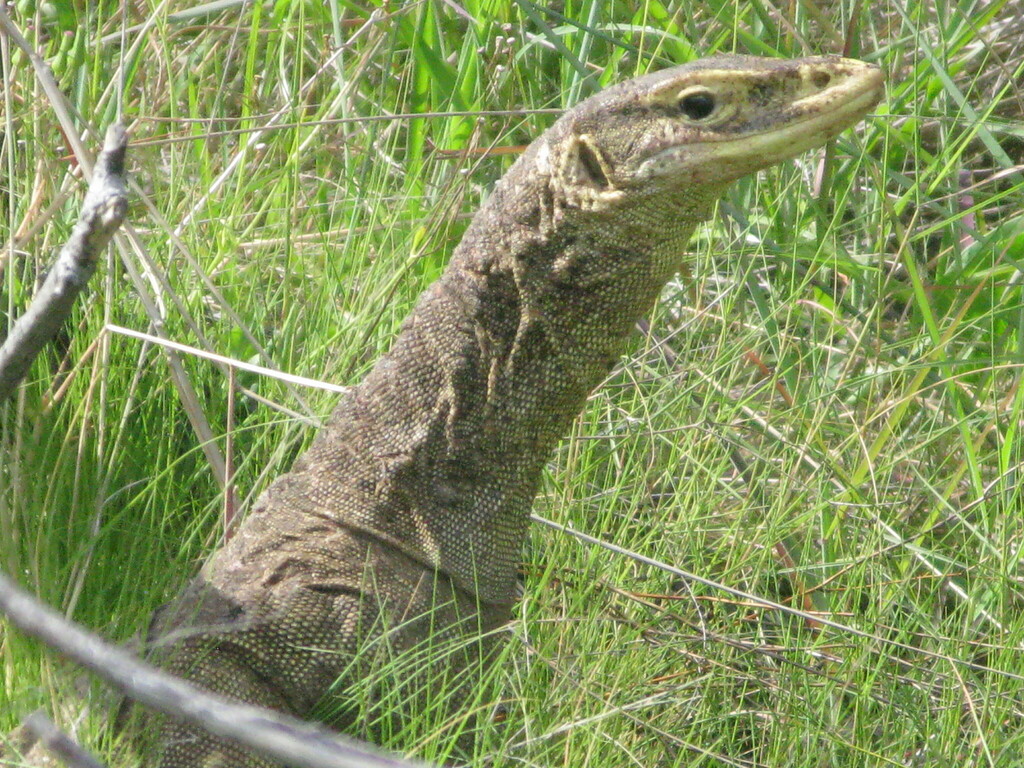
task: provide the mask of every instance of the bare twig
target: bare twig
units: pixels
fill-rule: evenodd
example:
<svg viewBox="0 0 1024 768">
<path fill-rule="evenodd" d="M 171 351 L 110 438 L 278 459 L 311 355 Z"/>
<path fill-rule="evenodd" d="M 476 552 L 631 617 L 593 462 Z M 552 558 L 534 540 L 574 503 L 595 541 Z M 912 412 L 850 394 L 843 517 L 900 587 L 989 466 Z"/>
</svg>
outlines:
<svg viewBox="0 0 1024 768">
<path fill-rule="evenodd" d="M 63 732 L 41 711 L 35 711 L 24 722 L 25 729 L 53 755 L 57 757 L 69 768 L 105 768 L 104 764 L 100 762 L 88 753 L 69 736 Z"/>
<path fill-rule="evenodd" d="M 341 737 L 321 727 L 262 708 L 232 703 L 155 668 L 67 620 L 20 588 L 6 574 L 0 573 L 0 613 L 5 613 L 13 625 L 91 671 L 140 704 L 186 721 L 222 738 L 229 739 L 292 766 L 307 768 L 415 768 L 423 765 L 380 753 L 368 745 Z"/>
<path fill-rule="evenodd" d="M 120 124 L 114 124 L 108 129 L 103 150 L 98 159 L 80 217 L 71 235 L 29 307 L 15 325 L 0 350 L 0 403 L 12 394 L 40 351 L 58 332 L 70 314 L 77 297 L 95 271 L 97 259 L 123 221 L 127 210 L 127 202 L 124 165 L 127 142 L 126 132 Z"/>
</svg>

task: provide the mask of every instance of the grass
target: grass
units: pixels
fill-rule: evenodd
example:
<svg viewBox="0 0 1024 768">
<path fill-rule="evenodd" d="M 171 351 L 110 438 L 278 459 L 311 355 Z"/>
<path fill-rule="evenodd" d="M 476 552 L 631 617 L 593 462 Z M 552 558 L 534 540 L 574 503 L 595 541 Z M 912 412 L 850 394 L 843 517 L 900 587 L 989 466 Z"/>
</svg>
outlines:
<svg viewBox="0 0 1024 768">
<path fill-rule="evenodd" d="M 217 15 L 196 15 L 186 3 L 144 4 L 124 19 L 121 3 L 17 3 L 13 19 L 52 68 L 78 132 L 99 129 L 122 113 L 133 130 L 133 230 L 103 266 L 67 333 L 39 362 L 15 401 L 0 406 L 0 564 L 52 605 L 115 641 L 144 630 L 153 609 L 176 593 L 222 536 L 226 460 L 240 510 L 305 447 L 336 396 L 179 354 L 108 330 L 121 325 L 229 356 L 341 384 L 357 382 L 386 347 L 417 294 L 439 274 L 477 204 L 516 155 L 562 109 L 613 81 L 717 51 L 789 56 L 848 50 L 886 70 L 889 96 L 862 128 L 841 138 L 825 164 L 819 152 L 736 185 L 690 247 L 685 276 L 668 287 L 645 335 L 590 403 L 550 464 L 535 512 L 728 587 L 808 612 L 797 617 L 534 525 L 524 557 L 525 592 L 494 690 L 507 701 L 507 722 L 481 737 L 472 764 L 660 766 L 1024 766 L 1024 612 L 1021 511 L 1024 207 L 1021 161 L 1021 2 L 794 4 L 704 2 L 681 14 L 659 3 L 565 2 L 557 11 L 528 2 L 361 4 L 338 1 L 231 6 Z M 15 317 L 73 221 L 82 189 L 51 103 L 26 57 L 3 40 L 2 312 Z M 28 639 L 0 625 L 0 733 L 42 705 L 98 753 L 110 757 L 110 695 Z M 392 733 L 389 746 L 433 759 L 450 749 L 426 715 L 417 730 Z M 152 26 L 119 44 L 121 28 L 149 20 Z M 858 632 L 824 628 L 813 617 L 828 617 Z"/>
</svg>

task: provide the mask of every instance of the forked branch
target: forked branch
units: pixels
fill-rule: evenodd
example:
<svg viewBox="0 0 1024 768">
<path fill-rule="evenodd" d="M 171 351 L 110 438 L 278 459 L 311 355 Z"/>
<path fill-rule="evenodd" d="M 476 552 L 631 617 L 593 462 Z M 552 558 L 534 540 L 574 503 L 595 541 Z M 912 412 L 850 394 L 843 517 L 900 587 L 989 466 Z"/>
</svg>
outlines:
<svg viewBox="0 0 1024 768">
<path fill-rule="evenodd" d="M 27 373 L 33 361 L 45 345 L 54 338 L 71 313 L 75 301 L 95 271 L 98 258 L 124 220 L 128 208 L 125 178 L 125 161 L 127 135 L 121 124 L 113 124 L 107 131 L 103 150 L 98 158 L 80 216 L 69 239 L 25 313 L 18 319 L 0 350 L 0 403 L 7 399 Z"/>
</svg>

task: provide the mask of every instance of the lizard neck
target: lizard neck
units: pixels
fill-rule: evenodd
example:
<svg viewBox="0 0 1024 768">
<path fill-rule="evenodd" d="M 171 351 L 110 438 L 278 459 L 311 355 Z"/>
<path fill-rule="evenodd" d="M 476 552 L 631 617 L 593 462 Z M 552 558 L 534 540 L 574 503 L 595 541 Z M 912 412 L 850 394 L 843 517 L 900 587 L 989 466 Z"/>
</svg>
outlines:
<svg viewBox="0 0 1024 768">
<path fill-rule="evenodd" d="M 637 319 L 649 310 L 679 262 L 683 247 L 697 223 L 709 213 L 717 194 L 679 195 L 654 204 L 648 199 L 610 213 L 586 214 L 563 200 L 535 164 L 532 150 L 508 173 L 472 223 L 444 275 L 424 293 L 389 352 L 348 398 L 302 462 L 310 467 L 323 463 L 318 451 L 332 452 L 331 474 L 342 477 L 362 494 L 359 525 L 377 533 L 487 602 L 510 602 L 515 595 L 515 569 L 543 466 L 593 390 L 615 364 Z M 345 471 L 338 474 L 338 453 L 344 454 Z"/>
</svg>

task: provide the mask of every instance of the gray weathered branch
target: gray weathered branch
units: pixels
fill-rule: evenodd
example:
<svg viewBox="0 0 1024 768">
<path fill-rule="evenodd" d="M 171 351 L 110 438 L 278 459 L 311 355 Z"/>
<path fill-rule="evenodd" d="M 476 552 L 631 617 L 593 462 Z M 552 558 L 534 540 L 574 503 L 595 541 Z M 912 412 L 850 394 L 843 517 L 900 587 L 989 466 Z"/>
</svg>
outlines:
<svg viewBox="0 0 1024 768">
<path fill-rule="evenodd" d="M 123 221 L 127 210 L 127 199 L 125 179 L 125 161 L 127 135 L 122 125 L 114 124 L 107 131 L 103 150 L 98 159 L 79 219 L 46 279 L 27 310 L 17 321 L 0 350 L 0 403 L 8 398 L 28 371 L 34 359 L 42 349 L 58 332 L 70 314 L 75 301 L 96 269 L 97 259 Z"/>
<path fill-rule="evenodd" d="M 64 733 L 41 711 L 35 711 L 24 722 L 24 729 L 31 736 L 32 740 L 39 743 L 51 754 L 56 756 L 69 768 L 105 768 L 105 766 L 79 746 L 71 737 Z M 31 765 L 31 757 L 27 756 Z"/>
<path fill-rule="evenodd" d="M 132 699 L 146 706 L 207 730 L 219 737 L 229 739 L 290 765 L 306 768 L 412 768 L 423 765 L 379 753 L 370 746 L 345 739 L 317 726 L 265 709 L 231 703 L 151 666 L 67 620 L 20 588 L 6 574 L 0 573 L 0 613 L 6 614 L 13 625 L 94 673 Z"/>
</svg>

